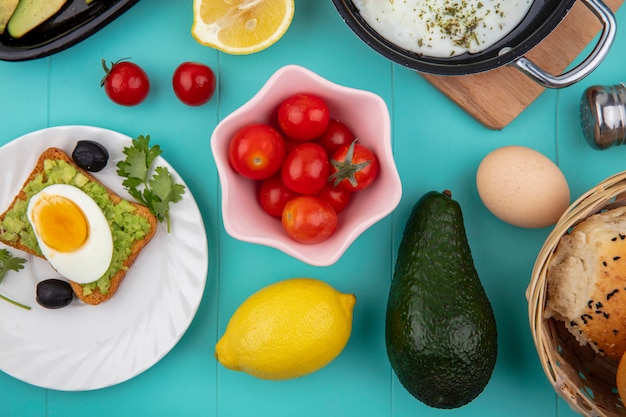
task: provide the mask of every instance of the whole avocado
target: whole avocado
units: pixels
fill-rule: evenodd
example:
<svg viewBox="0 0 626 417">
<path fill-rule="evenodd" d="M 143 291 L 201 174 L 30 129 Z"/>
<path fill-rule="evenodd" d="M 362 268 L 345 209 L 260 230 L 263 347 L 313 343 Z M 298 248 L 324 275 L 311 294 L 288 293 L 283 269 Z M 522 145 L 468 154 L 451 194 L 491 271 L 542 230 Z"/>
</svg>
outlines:
<svg viewBox="0 0 626 417">
<path fill-rule="evenodd" d="M 390 363 L 399 380 L 409 393 L 428 406 L 444 409 L 458 408 L 472 401 L 484 390 L 493 373 L 497 354 L 497 335 L 495 319 L 492 308 L 476 271 L 467 239 L 460 205 L 446 192 L 428 192 L 415 205 L 407 222 L 399 249 L 386 311 L 386 348 Z"/>
</svg>

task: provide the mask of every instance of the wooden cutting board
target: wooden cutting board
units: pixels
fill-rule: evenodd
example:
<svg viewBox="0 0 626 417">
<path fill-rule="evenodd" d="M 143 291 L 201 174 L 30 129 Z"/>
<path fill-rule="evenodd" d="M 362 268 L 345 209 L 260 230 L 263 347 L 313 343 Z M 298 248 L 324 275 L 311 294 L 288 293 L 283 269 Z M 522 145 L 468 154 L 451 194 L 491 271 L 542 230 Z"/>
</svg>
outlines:
<svg viewBox="0 0 626 417">
<path fill-rule="evenodd" d="M 496 130 L 502 129 L 513 120 L 543 92 L 544 88 L 512 66 L 505 66 L 488 72 L 467 76 L 438 76 L 427 74 L 420 74 L 427 80 L 486 127 Z M 584 4 L 577 2 L 567 16 L 547 38 L 526 54 L 526 57 L 545 71 L 555 75 L 561 74 L 571 64 L 602 29 L 602 25 L 595 16 Z M 605 4 L 615 12 L 625 0 L 605 0 Z"/>
</svg>

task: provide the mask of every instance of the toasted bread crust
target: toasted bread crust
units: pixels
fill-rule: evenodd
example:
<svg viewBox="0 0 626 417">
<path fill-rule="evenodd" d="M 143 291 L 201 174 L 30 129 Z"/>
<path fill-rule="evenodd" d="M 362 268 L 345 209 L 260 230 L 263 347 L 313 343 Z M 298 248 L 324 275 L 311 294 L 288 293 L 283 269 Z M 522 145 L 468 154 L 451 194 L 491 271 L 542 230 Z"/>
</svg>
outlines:
<svg viewBox="0 0 626 417">
<path fill-rule="evenodd" d="M 156 233 L 158 222 L 156 218 L 147 207 L 133 201 L 129 201 L 135 208 L 134 214 L 140 215 L 146 219 L 150 226 L 150 230 L 141 240 L 137 240 L 133 243 L 131 253 L 123 264 L 125 268 L 120 270 L 110 278 L 110 286 L 108 292 L 104 295 L 97 287 L 88 295 L 84 295 L 82 285 L 69 280 L 69 282 L 75 294 L 79 299 L 88 304 L 95 305 L 99 304 L 109 299 L 115 294 L 126 275 L 127 271 L 135 261 L 143 249 Z M 44 160 L 62 160 L 74 166 L 76 170 L 84 175 L 91 181 L 96 182 L 104 186 L 111 200 L 116 204 L 122 200 L 120 196 L 101 183 L 88 172 L 78 167 L 70 157 L 62 150 L 57 148 L 51 147 L 42 153 L 30 174 L 6 211 L 0 214 L 0 221 L 4 219 L 8 211 L 12 209 L 19 200 L 26 200 L 26 195 L 23 189 L 30 182 L 39 174 L 44 171 Z M 20 241 L 14 242 L 8 242 L 0 239 L 4 243 L 19 250 L 29 253 L 35 256 L 43 257 L 24 245 Z"/>
</svg>

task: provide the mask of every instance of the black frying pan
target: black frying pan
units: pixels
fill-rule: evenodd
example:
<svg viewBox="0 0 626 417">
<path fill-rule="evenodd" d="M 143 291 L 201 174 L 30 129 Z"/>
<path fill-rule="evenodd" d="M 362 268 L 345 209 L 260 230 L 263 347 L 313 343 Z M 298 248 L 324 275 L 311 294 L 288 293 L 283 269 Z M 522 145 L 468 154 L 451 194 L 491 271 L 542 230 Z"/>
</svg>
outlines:
<svg viewBox="0 0 626 417">
<path fill-rule="evenodd" d="M 606 56 L 615 37 L 616 23 L 613 13 L 601 0 L 581 0 L 595 15 L 602 23 L 603 29 L 597 44 L 589 56 L 574 68 L 563 74 L 555 76 L 545 72 L 523 56 L 549 35 L 565 17 L 577 0 L 534 0 L 529 13 L 517 27 L 493 46 L 478 53 L 467 53 L 458 56 L 445 58 L 429 57 L 408 51 L 390 42 L 381 36 L 366 23 L 351 0 L 332 0 L 338 12 L 354 33 L 373 49 L 390 60 L 421 72 L 439 75 L 467 75 L 488 71 L 509 64 L 514 65 L 543 86 L 551 88 L 565 87 L 579 81 L 593 71 Z"/>
</svg>

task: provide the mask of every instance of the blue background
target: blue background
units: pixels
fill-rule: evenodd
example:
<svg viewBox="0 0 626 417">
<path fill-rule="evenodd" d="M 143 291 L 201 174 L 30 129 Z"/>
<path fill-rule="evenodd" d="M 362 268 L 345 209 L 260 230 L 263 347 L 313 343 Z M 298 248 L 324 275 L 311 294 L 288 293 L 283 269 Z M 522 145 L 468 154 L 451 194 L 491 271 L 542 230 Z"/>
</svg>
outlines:
<svg viewBox="0 0 626 417">
<path fill-rule="evenodd" d="M 510 226 L 491 215 L 480 201 L 475 187 L 475 172 L 482 158 L 493 149 L 508 145 L 524 145 L 540 151 L 559 165 L 570 184 L 573 199 L 626 166 L 626 147 L 595 152 L 585 143 L 579 126 L 578 103 L 584 89 L 593 84 L 614 84 L 624 80 L 626 72 L 626 36 L 621 30 L 608 57 L 592 75 L 576 85 L 557 91 L 546 91 L 510 125 L 499 131 L 488 130 L 413 71 L 394 64 L 372 51 L 347 28 L 329 0 L 296 0 L 296 14 L 286 35 L 269 49 L 247 56 L 231 56 L 200 45 L 191 36 L 192 0 L 152 0 L 140 2 L 117 20 L 83 42 L 56 55 L 33 61 L 0 63 L 0 145 L 29 132 L 53 125 L 80 124 L 109 128 L 131 136 L 148 133 L 164 150 L 164 156 L 184 178 L 202 211 L 209 247 L 209 269 L 204 297 L 193 323 L 176 347 L 152 368 L 123 384 L 91 392 L 61 392 L 33 387 L 0 372 L 0 416 L 70 417 L 75 416 L 310 416 L 571 416 L 576 414 L 556 394 L 544 375 L 529 330 L 525 294 L 534 260 L 551 228 L 532 230 Z M 274 249 L 235 240 L 226 234 L 221 221 L 219 181 L 208 142 L 218 122 L 253 96 L 275 71 L 286 64 L 299 64 L 338 84 L 371 91 L 383 97 L 391 112 L 393 147 L 403 186 L 403 200 L 393 213 L 363 234 L 334 266 L 321 268 L 309 266 Z M 499 349 L 495 372 L 484 392 L 469 405 L 455 410 L 433 410 L 411 397 L 399 384 L 390 367 L 384 347 L 384 312 L 397 250 L 407 216 L 415 202 L 427 191 L 450 189 L 463 208 L 468 236 L 477 268 L 497 316 Z M 300 379 L 279 382 L 264 381 L 218 366 L 212 351 L 234 309 L 251 293 L 273 281 L 296 276 L 309 276 L 325 280 L 340 290 L 357 294 L 352 337 L 343 353 L 326 368 Z M 102 77 L 101 58 L 111 61 L 129 56 L 149 73 L 152 89 L 146 102 L 129 108 L 112 104 L 98 84 Z M 216 95 L 209 103 L 195 109 L 178 102 L 171 88 L 171 74 L 182 61 L 198 61 L 213 67 L 219 80 Z M 617 12 L 618 23 L 626 19 L 625 11 Z"/>
</svg>

